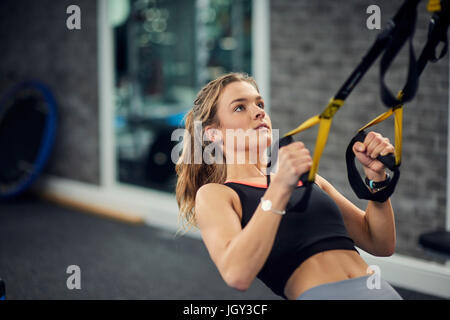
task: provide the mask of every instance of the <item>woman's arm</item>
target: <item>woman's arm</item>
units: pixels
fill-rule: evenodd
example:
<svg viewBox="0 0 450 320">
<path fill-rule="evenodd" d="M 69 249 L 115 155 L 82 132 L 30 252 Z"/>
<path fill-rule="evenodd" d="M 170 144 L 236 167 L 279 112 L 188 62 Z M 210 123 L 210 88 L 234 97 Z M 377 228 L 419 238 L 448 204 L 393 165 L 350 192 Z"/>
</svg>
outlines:
<svg viewBox="0 0 450 320">
<path fill-rule="evenodd" d="M 389 199 L 383 203 L 373 201 L 369 201 L 365 212 L 356 206 L 335 189 L 326 179 L 316 174 L 316 182 L 337 204 L 342 214 L 345 225 L 350 236 L 355 242 L 356 246 L 367 252 L 376 256 L 389 256 L 394 253 L 396 242 L 396 236 L 394 216 L 393 210 Z"/>
<path fill-rule="evenodd" d="M 260 203 L 247 225 L 242 229 L 236 208 L 233 208 L 233 190 L 223 185 L 212 183 L 201 187 L 196 193 L 195 208 L 196 221 L 211 257 L 225 281 L 231 286 L 237 289 L 247 290 L 266 261 L 271 251 L 280 222 L 283 216 L 277 213 L 262 211 Z M 297 141 L 279 149 L 278 156 L 278 171 L 264 194 L 264 199 L 272 201 L 272 209 L 280 211 L 284 210 L 298 182 L 299 177 L 310 169 L 312 165 L 312 159 L 309 152 L 301 141 Z"/>
<path fill-rule="evenodd" d="M 276 213 L 263 211 L 259 204 L 253 216 L 243 230 L 239 218 L 232 202 L 232 190 L 223 185 L 211 183 L 203 186 L 197 191 L 195 209 L 197 225 L 201 231 L 203 240 L 213 261 L 216 265 L 224 281 L 230 286 L 239 290 L 247 290 L 264 264 L 272 248 L 282 215 Z M 272 201 L 272 208 L 276 210 L 284 210 L 292 193 L 292 189 L 287 188 L 273 180 L 263 197 Z"/>
</svg>

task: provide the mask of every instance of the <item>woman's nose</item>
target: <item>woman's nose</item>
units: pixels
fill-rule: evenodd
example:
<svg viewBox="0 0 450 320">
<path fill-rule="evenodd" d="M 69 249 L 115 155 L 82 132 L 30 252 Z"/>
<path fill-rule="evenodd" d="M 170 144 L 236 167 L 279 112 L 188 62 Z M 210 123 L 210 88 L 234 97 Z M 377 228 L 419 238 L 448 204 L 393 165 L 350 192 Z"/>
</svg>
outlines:
<svg viewBox="0 0 450 320">
<path fill-rule="evenodd" d="M 255 105 L 253 111 L 254 109 L 253 117 L 256 118 L 264 118 L 265 116 L 265 111 L 258 106 Z"/>
</svg>

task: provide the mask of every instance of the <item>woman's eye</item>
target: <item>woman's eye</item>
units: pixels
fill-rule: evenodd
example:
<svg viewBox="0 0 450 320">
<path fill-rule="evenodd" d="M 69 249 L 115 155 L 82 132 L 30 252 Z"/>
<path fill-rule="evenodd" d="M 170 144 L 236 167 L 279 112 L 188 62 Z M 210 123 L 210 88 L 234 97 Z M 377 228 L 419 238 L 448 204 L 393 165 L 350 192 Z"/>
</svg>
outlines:
<svg viewBox="0 0 450 320">
<path fill-rule="evenodd" d="M 257 105 L 261 107 L 260 108 L 264 109 L 264 102 L 263 104 L 262 102 Z"/>
<path fill-rule="evenodd" d="M 235 111 L 239 108 L 244 108 L 244 106 L 242 105 L 237 106 L 234 110 Z"/>
</svg>

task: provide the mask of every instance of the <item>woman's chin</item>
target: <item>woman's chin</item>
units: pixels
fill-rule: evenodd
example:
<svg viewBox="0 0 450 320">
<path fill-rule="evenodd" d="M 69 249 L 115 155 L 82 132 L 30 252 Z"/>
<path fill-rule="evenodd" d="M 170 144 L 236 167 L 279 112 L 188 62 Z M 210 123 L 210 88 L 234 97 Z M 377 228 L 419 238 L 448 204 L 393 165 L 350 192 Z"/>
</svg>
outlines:
<svg viewBox="0 0 450 320">
<path fill-rule="evenodd" d="M 267 129 L 260 129 L 262 130 L 258 130 L 257 135 L 259 140 L 261 141 L 262 139 L 267 140 L 269 140 L 271 144 L 272 138 L 272 132 Z"/>
</svg>

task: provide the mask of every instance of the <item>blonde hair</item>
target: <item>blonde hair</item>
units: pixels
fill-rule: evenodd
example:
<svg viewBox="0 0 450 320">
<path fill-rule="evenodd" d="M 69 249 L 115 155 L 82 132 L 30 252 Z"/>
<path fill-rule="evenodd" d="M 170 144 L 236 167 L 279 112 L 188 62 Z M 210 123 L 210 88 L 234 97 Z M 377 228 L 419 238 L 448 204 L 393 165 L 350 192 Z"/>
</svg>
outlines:
<svg viewBox="0 0 450 320">
<path fill-rule="evenodd" d="M 176 193 L 176 198 L 179 209 L 178 221 L 181 229 L 187 232 L 193 227 L 197 227 L 195 216 L 195 197 L 198 189 L 203 185 L 210 183 L 224 183 L 226 178 L 226 164 L 208 164 L 204 163 L 198 164 L 194 163 L 194 144 L 202 145 L 202 153 L 210 141 L 203 141 L 204 130 L 205 126 L 214 125 L 220 128 L 220 123 L 217 115 L 218 99 L 224 88 L 230 83 L 240 81 L 245 81 L 253 85 L 259 93 L 259 89 L 254 78 L 244 73 L 229 73 L 211 81 L 200 90 L 195 100 L 192 108 L 185 116 L 185 130 L 183 141 L 183 150 L 175 168 L 177 176 Z M 201 135 L 194 135 L 194 121 L 200 121 L 202 125 L 202 130 Z M 195 139 L 201 139 L 202 141 L 195 141 Z"/>
</svg>

